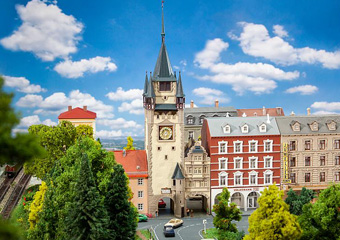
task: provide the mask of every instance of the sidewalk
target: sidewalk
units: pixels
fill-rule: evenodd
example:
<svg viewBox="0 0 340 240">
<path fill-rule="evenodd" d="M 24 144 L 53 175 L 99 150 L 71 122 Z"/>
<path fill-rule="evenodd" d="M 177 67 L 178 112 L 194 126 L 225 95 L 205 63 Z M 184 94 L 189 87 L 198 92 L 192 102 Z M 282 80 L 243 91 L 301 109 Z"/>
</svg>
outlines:
<svg viewBox="0 0 340 240">
<path fill-rule="evenodd" d="M 252 210 L 242 211 L 241 209 L 242 214 L 240 215 L 245 216 L 249 216 L 256 210 L 254 209 L 250 209 Z"/>
</svg>

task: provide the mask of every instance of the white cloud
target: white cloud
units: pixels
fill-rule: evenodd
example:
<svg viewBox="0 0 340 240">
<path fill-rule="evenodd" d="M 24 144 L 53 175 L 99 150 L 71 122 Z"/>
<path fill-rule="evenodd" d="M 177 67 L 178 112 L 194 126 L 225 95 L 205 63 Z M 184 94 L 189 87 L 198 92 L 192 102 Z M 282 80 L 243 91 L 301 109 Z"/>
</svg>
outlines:
<svg viewBox="0 0 340 240">
<path fill-rule="evenodd" d="M 280 25 L 274 25 L 273 28 L 273 32 L 278 36 L 282 38 L 284 37 L 288 37 L 288 32 L 284 30 L 284 27 Z"/>
<path fill-rule="evenodd" d="M 277 87 L 275 80 L 279 81 L 282 80 L 293 80 L 299 77 L 299 71 L 290 72 L 286 72 L 269 64 L 261 63 L 256 63 L 240 62 L 233 64 L 226 64 L 220 61 L 220 55 L 226 48 L 227 44 L 223 44 L 221 39 L 207 40 L 206 48 L 197 54 L 194 61 L 198 67 L 209 70 L 214 75 L 196 76 L 196 78 L 203 80 L 208 80 L 217 83 L 227 84 L 231 85 L 233 90 L 242 95 L 246 91 L 250 91 L 256 94 L 269 93 Z M 203 57 L 207 56 L 207 58 Z"/>
<path fill-rule="evenodd" d="M 191 108 L 191 103 L 186 103 L 185 106 L 185 108 Z M 197 108 L 198 106 L 198 104 L 197 106 L 194 102 L 194 108 Z"/>
<path fill-rule="evenodd" d="M 47 119 L 42 122 L 42 124 L 49 126 L 56 126 L 57 124 L 58 123 L 54 122 L 50 119 Z"/>
<path fill-rule="evenodd" d="M 300 85 L 302 86 L 298 86 L 290 88 L 285 91 L 287 93 L 300 93 L 302 95 L 310 95 L 318 91 L 318 88 L 316 86 L 310 85 Z"/>
<path fill-rule="evenodd" d="M 99 130 L 101 131 L 96 131 L 96 138 L 100 138 L 105 139 L 117 137 L 123 136 L 122 132 L 121 130 L 115 131 Z"/>
<path fill-rule="evenodd" d="M 83 93 L 78 90 L 72 90 L 67 97 L 64 92 L 56 92 L 49 96 L 44 99 L 38 95 L 27 95 L 24 97 L 20 98 L 16 105 L 23 107 L 37 107 L 39 108 L 33 112 L 36 114 L 41 114 L 45 115 L 54 114 L 59 114 L 67 110 L 67 106 L 80 107 L 84 106 L 88 106 L 89 110 L 97 113 L 98 118 L 114 118 L 113 110 L 114 110 L 113 106 L 104 104 L 102 101 L 96 99 L 91 95 L 87 93 Z"/>
<path fill-rule="evenodd" d="M 229 44 L 221 39 L 220 38 L 216 38 L 212 40 L 208 40 L 206 44 L 204 49 L 196 54 L 195 57 L 194 63 L 198 64 L 199 66 L 200 67 L 205 69 L 209 68 L 216 62 L 220 60 L 220 53 L 228 48 Z"/>
<path fill-rule="evenodd" d="M 22 107 L 29 107 L 31 108 L 39 106 L 43 100 L 43 97 L 39 95 L 29 94 L 25 96 L 20 98 L 16 104 L 17 106 Z"/>
<path fill-rule="evenodd" d="M 124 91 L 122 87 L 118 87 L 116 91 L 117 92 L 110 92 L 105 96 L 107 97 L 111 100 L 116 101 L 124 101 L 129 100 L 142 99 L 143 90 L 141 89 L 132 89 L 125 91 Z"/>
<path fill-rule="evenodd" d="M 124 102 L 118 107 L 118 111 L 121 112 L 126 112 L 126 111 L 130 113 L 130 114 L 134 114 L 139 115 L 144 113 L 143 107 L 143 103 L 142 99 L 136 99 L 130 102 Z"/>
<path fill-rule="evenodd" d="M 323 111 L 327 111 L 331 112 L 336 111 L 340 111 L 340 102 L 314 102 L 311 106 L 312 108 L 319 109 Z"/>
<path fill-rule="evenodd" d="M 142 127 L 143 126 L 134 121 L 130 121 L 126 120 L 123 118 L 119 118 L 117 119 L 101 119 L 97 121 L 98 125 L 101 125 L 110 127 L 112 129 L 131 129 L 129 130 L 141 129 Z"/>
<path fill-rule="evenodd" d="M 20 125 L 19 123 L 18 127 L 28 127 L 32 125 L 40 124 L 41 123 L 40 119 L 38 115 L 34 115 L 30 116 L 24 117 L 20 120 Z"/>
<path fill-rule="evenodd" d="M 221 103 L 227 103 L 231 100 L 229 98 L 225 96 L 225 95 L 222 91 L 215 89 L 201 87 L 193 90 L 192 93 L 197 96 L 201 97 L 200 103 L 202 104 L 206 104 L 207 105 L 212 104 L 217 100 Z"/>
<path fill-rule="evenodd" d="M 318 111 L 311 114 L 314 115 L 327 115 L 340 114 L 338 113 L 329 111 L 325 111 L 321 110 L 322 111 Z"/>
<path fill-rule="evenodd" d="M 54 4 L 47 4 L 46 1 L 40 0 L 31 0 L 26 6 L 20 5 L 16 5 L 16 9 L 21 20 L 22 20 L 22 24 L 18 29 L 14 31 L 12 35 L 2 39 L 0 42 L 5 48 L 15 51 L 21 51 L 32 52 L 44 61 L 52 61 L 56 58 L 66 58 L 68 55 L 77 51 L 76 45 L 81 38 L 79 35 L 83 29 L 83 25 L 79 22 L 71 15 L 65 15 L 58 6 Z"/>
<path fill-rule="evenodd" d="M 10 87 L 15 88 L 17 91 L 25 93 L 36 93 L 45 92 L 48 91 L 40 86 L 41 85 L 30 84 L 30 81 L 24 77 L 19 77 L 3 76 L 5 81 L 4 85 Z"/>
<path fill-rule="evenodd" d="M 263 57 L 278 64 L 287 65 L 293 65 L 302 62 L 310 64 L 321 63 L 324 68 L 335 69 L 340 68 L 340 51 L 330 52 L 323 50 L 317 50 L 309 47 L 299 48 L 295 48 L 287 42 L 281 38 L 284 33 L 282 32 L 274 37 L 270 37 L 268 30 L 264 25 L 258 24 L 241 22 L 239 24 L 243 27 L 243 31 L 239 37 L 229 34 L 234 39 L 240 41 L 240 45 L 244 53 L 257 57 Z"/>
<path fill-rule="evenodd" d="M 115 63 L 111 62 L 111 58 L 109 57 L 102 57 L 98 56 L 93 58 L 86 60 L 88 59 L 83 59 L 79 61 L 75 61 L 67 60 L 63 62 L 58 63 L 54 68 L 54 70 L 60 74 L 62 76 L 68 78 L 76 78 L 83 77 L 85 72 L 98 73 L 96 72 L 106 71 L 113 72 L 117 70 L 117 67 Z"/>
</svg>

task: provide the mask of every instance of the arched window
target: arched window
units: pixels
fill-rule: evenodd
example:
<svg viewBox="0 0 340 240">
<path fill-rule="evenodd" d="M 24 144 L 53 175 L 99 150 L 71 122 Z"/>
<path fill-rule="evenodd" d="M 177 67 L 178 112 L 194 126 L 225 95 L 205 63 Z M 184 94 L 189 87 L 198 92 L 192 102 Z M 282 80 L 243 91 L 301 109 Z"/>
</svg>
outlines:
<svg viewBox="0 0 340 240">
<path fill-rule="evenodd" d="M 187 117 L 187 124 L 191 124 L 190 125 L 194 124 L 194 117 L 190 115 Z"/>
<path fill-rule="evenodd" d="M 199 119 L 201 125 L 202 123 L 203 125 L 203 122 L 206 117 L 205 115 L 201 115 Z"/>
</svg>

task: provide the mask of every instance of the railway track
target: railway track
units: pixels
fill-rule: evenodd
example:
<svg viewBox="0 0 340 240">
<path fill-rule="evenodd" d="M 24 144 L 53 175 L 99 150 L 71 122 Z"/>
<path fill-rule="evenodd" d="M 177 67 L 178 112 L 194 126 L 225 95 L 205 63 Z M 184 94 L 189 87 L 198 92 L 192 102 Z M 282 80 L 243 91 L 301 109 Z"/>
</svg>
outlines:
<svg viewBox="0 0 340 240">
<path fill-rule="evenodd" d="M 8 219 L 12 211 L 19 201 L 26 187 L 30 180 L 31 176 L 32 175 L 23 174 L 18 183 L 15 187 L 11 195 L 5 205 L 1 213 L 3 217 L 3 218 Z"/>
<path fill-rule="evenodd" d="M 5 178 L 0 187 L 0 203 L 3 200 L 12 183 L 14 182 L 15 178 L 16 177 L 11 178 L 5 177 Z M 18 172 L 16 176 L 20 173 L 21 170 L 22 172 L 22 167 Z"/>
</svg>

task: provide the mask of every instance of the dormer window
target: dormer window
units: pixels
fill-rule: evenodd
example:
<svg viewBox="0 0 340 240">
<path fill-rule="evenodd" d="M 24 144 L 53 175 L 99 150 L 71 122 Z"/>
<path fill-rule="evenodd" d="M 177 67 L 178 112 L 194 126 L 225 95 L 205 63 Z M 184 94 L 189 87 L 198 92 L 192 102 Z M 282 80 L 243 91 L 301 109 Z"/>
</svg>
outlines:
<svg viewBox="0 0 340 240">
<path fill-rule="evenodd" d="M 223 129 L 224 133 L 230 133 L 231 132 L 230 125 L 226 124 L 228 125 L 225 125 Z"/>
<path fill-rule="evenodd" d="M 310 124 L 311 131 L 318 131 L 318 124 L 315 120 L 312 124 Z"/>
<path fill-rule="evenodd" d="M 160 86 L 159 90 L 162 91 L 170 91 L 171 89 L 171 83 L 169 82 L 160 82 Z"/>
<path fill-rule="evenodd" d="M 327 123 L 328 129 L 331 131 L 335 131 L 336 129 L 336 122 L 332 120 L 331 122 Z"/>
<path fill-rule="evenodd" d="M 194 124 L 194 117 L 190 115 L 187 117 L 187 124 L 191 125 Z"/>
<path fill-rule="evenodd" d="M 263 123 L 259 126 L 259 131 L 262 132 L 266 132 L 266 125 L 267 124 Z"/>
<path fill-rule="evenodd" d="M 200 120 L 200 124 L 203 124 L 203 122 L 206 117 L 205 115 L 201 115 L 199 119 Z"/>
<path fill-rule="evenodd" d="M 300 123 L 299 122 L 296 122 L 292 125 L 293 131 L 300 131 Z"/>
<path fill-rule="evenodd" d="M 241 129 L 242 133 L 248 133 L 249 129 L 249 126 L 246 124 L 242 126 Z"/>
</svg>

